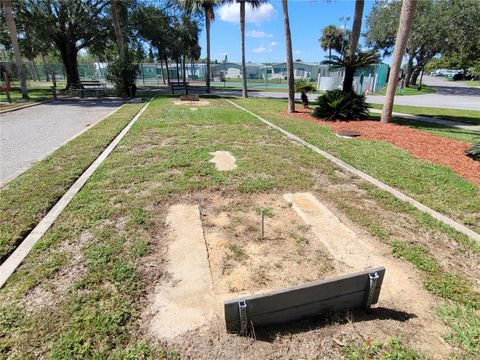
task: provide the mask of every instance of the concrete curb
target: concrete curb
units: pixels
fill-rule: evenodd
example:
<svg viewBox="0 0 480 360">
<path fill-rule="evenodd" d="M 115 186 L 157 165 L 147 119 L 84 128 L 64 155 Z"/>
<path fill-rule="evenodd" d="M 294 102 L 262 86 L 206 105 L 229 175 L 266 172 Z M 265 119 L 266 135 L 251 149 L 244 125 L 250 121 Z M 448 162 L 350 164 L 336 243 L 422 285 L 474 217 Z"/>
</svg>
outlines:
<svg viewBox="0 0 480 360">
<path fill-rule="evenodd" d="M 54 100 L 52 98 L 51 100 L 47 100 L 39 102 L 36 102 L 28 104 L 11 109 L 1 110 L 0 113 L 1 114 L 7 113 L 23 109 L 39 105 L 51 102 Z"/>
<path fill-rule="evenodd" d="M 85 184 L 96 170 L 115 148 L 118 144 L 147 108 L 151 101 L 151 99 L 135 116 L 116 137 L 79 178 L 77 180 L 29 234 L 11 255 L 5 261 L 0 267 L 0 289 L 8 279 L 22 262 L 34 246 L 42 237 L 65 208 Z"/>
<path fill-rule="evenodd" d="M 57 150 L 81 135 L 87 131 L 91 129 L 99 123 L 115 113 L 117 111 L 125 105 L 125 103 L 120 106 L 108 114 L 94 122 L 94 123 L 90 125 L 68 139 L 63 142 L 52 150 L 42 158 L 33 163 L 29 166 L 20 170 L 15 174 L 8 178 L 2 182 L 0 182 L 0 190 L 6 186 L 7 184 L 26 172 L 33 166 L 37 163 L 43 160 L 52 154 Z"/>
<path fill-rule="evenodd" d="M 388 192 L 397 198 L 410 204 L 419 210 L 427 213 L 437 220 L 451 227 L 474 240 L 480 243 L 480 234 L 436 211 L 406 195 L 398 190 L 357 169 L 323 150 L 307 142 L 299 137 L 268 121 L 228 99 L 224 99 L 229 103 L 253 116 L 272 128 L 279 131 L 285 135 L 290 139 L 296 141 L 328 159 L 340 167 L 350 172 L 374 185 L 379 188 Z"/>
</svg>

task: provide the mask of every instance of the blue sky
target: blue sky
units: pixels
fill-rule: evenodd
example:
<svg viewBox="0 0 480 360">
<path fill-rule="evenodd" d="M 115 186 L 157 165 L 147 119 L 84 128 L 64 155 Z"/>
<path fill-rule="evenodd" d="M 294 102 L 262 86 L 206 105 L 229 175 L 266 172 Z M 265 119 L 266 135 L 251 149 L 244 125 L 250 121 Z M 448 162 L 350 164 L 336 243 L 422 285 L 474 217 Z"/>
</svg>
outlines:
<svg viewBox="0 0 480 360">
<path fill-rule="evenodd" d="M 320 48 L 318 40 L 321 35 L 321 29 L 330 24 L 342 26 L 339 17 L 349 15 L 353 18 L 355 0 L 335 0 L 331 1 L 317 0 L 289 0 L 289 11 L 294 57 L 306 61 L 321 62 L 327 53 Z M 282 5 L 280 0 L 271 0 L 269 4 L 265 5 L 259 10 L 247 10 L 246 36 L 246 60 L 254 62 L 278 62 L 286 60 L 285 49 Z M 216 18 L 211 27 L 211 58 L 222 60 L 227 52 L 229 61 L 240 61 L 241 57 L 239 24 L 238 19 L 238 4 L 225 5 L 216 10 Z M 365 24 L 365 18 L 369 13 L 373 5 L 373 0 L 365 0 L 364 19 L 362 26 L 363 32 Z M 201 35 L 202 58 L 206 56 L 206 43 L 204 31 Z M 352 18 L 347 24 L 347 29 L 352 27 Z"/>
</svg>

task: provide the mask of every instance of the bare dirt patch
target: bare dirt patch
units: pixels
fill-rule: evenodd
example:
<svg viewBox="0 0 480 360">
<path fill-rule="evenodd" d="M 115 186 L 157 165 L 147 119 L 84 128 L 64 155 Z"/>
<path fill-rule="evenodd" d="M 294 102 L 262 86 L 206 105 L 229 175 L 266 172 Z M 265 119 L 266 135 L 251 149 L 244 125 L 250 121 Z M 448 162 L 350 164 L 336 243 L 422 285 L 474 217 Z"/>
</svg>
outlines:
<svg viewBox="0 0 480 360">
<path fill-rule="evenodd" d="M 361 135 L 357 138 L 363 138 L 386 141 L 398 147 L 406 150 L 416 157 L 433 163 L 448 167 L 461 176 L 480 186 L 480 163 L 472 159 L 465 155 L 465 150 L 472 145 L 468 143 L 428 133 L 415 129 L 409 127 L 396 124 L 382 124 L 378 121 L 340 121 L 334 122 L 322 121 L 311 116 L 310 114 L 311 110 L 305 109 L 300 109 L 295 114 L 290 114 L 283 112 L 282 114 L 318 123 L 323 126 L 327 126 L 335 132 L 346 130 L 360 131 Z"/>
<path fill-rule="evenodd" d="M 451 349 L 441 338 L 448 330 L 434 317 L 434 309 L 437 303 L 424 289 L 420 278 L 411 265 L 391 256 L 389 248 L 354 228 L 350 228 L 330 212 L 327 217 L 333 222 L 321 224 L 321 229 L 327 229 L 328 237 L 318 229 L 318 224 L 305 222 L 283 198 L 283 194 L 264 194 L 225 196 L 210 193 L 190 195 L 190 201 L 194 199 L 201 204 L 202 222 L 213 283 L 215 310 L 211 318 L 203 325 L 168 340 L 169 344 L 180 351 L 184 357 L 198 358 L 235 359 L 241 354 L 244 359 L 271 358 L 316 357 L 339 358 L 342 345 L 354 341 L 366 341 L 370 338 L 383 339 L 390 337 L 400 337 L 409 344 L 430 354 L 434 358 L 445 358 Z M 369 315 L 362 310 L 330 315 L 273 328 L 258 329 L 256 340 L 225 333 L 222 305 L 223 300 L 272 290 L 338 275 L 365 268 L 373 265 L 383 265 L 388 269 L 378 304 Z M 265 210 L 265 239 L 260 238 L 259 209 Z M 148 338 L 162 342 L 163 338 L 150 334 Z"/>
<path fill-rule="evenodd" d="M 213 156 L 213 158 L 209 161 L 213 163 L 214 163 L 217 170 L 222 171 L 229 171 L 233 170 L 237 167 L 235 158 L 230 152 L 226 151 L 216 151 L 209 154 Z"/>
<path fill-rule="evenodd" d="M 210 105 L 210 102 L 206 100 L 192 101 L 187 101 L 176 100 L 172 102 L 174 103 L 172 104 L 179 106 L 195 107 L 200 106 L 206 106 Z"/>
</svg>

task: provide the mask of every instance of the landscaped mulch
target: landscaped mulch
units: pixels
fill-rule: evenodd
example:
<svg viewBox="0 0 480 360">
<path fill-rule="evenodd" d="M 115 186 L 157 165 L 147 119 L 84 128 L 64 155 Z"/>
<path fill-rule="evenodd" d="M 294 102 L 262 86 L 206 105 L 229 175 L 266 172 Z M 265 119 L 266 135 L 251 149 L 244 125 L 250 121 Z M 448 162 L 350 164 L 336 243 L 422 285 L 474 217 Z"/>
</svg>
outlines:
<svg viewBox="0 0 480 360">
<path fill-rule="evenodd" d="M 362 132 L 360 138 L 383 140 L 408 151 L 416 157 L 430 162 L 448 167 L 466 179 L 480 186 L 480 162 L 474 160 L 465 155 L 465 150 L 472 144 L 424 132 L 409 127 L 396 124 L 382 124 L 378 121 L 340 121 L 332 122 L 320 120 L 310 115 L 311 110 L 307 109 L 299 109 L 295 114 L 288 114 L 286 111 L 282 114 L 293 116 L 304 120 L 311 121 L 330 128 L 336 133 L 343 130 L 350 130 Z"/>
</svg>

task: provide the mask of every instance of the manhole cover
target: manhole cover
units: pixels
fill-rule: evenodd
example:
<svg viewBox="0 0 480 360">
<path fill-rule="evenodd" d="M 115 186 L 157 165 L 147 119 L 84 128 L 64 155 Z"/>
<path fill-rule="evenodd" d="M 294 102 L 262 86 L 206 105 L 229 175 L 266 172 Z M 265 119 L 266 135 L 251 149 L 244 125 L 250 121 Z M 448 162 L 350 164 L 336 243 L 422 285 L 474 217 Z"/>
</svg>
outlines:
<svg viewBox="0 0 480 360">
<path fill-rule="evenodd" d="M 357 137 L 361 135 L 361 133 L 357 131 L 349 130 L 342 130 L 344 131 L 339 131 L 337 134 L 337 136 L 349 138 Z"/>
</svg>

